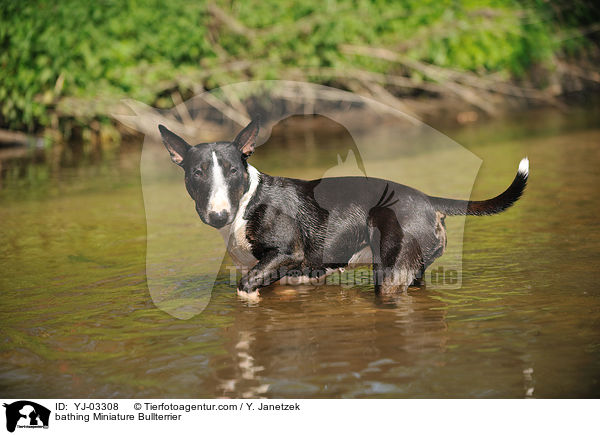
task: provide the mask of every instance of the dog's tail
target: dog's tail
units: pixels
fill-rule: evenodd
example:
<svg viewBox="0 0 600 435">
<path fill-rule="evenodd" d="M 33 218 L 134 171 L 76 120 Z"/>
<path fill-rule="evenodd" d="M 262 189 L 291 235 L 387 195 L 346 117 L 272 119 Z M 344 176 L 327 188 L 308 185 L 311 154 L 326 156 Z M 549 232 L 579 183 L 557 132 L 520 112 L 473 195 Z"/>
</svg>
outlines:
<svg viewBox="0 0 600 435">
<path fill-rule="evenodd" d="M 521 160 L 518 169 L 517 173 L 512 183 L 504 192 L 493 198 L 481 201 L 472 201 L 458 200 L 436 197 L 429 197 L 435 209 L 447 215 L 478 215 L 476 216 L 490 215 L 502 212 L 514 204 L 522 195 L 526 186 L 529 174 L 529 161 L 527 157 Z"/>
</svg>

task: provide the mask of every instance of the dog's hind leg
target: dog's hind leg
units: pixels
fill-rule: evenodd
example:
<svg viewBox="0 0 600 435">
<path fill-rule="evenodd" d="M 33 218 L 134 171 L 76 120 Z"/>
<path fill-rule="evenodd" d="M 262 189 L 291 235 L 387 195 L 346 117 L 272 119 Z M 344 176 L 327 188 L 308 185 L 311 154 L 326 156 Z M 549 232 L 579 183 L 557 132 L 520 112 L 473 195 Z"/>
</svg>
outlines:
<svg viewBox="0 0 600 435">
<path fill-rule="evenodd" d="M 369 217 L 369 229 L 370 245 L 373 255 L 373 280 L 376 294 L 393 293 L 406 290 L 418 275 L 423 265 L 421 259 L 419 246 L 411 236 L 405 235 L 392 209 L 386 208 L 371 209 Z"/>
<path fill-rule="evenodd" d="M 425 256 L 423 260 L 424 264 L 415 278 L 411 286 L 418 286 L 420 287 L 425 285 L 425 270 L 438 258 L 444 253 L 447 243 L 447 239 L 445 223 L 445 214 L 438 211 L 435 218 L 434 235 L 436 242 L 434 242 L 434 247 L 429 250 L 429 254 Z"/>
<path fill-rule="evenodd" d="M 410 283 L 410 287 L 424 287 L 425 285 L 425 267 L 422 267 L 416 275 L 411 284 Z"/>
<path fill-rule="evenodd" d="M 421 285 L 421 279 L 416 277 L 419 275 L 419 269 L 412 266 L 413 261 L 409 257 L 406 252 L 401 249 L 396 257 L 386 257 L 385 252 L 381 257 L 381 262 L 373 262 L 373 269 L 374 286 L 376 294 L 388 294 L 402 292 L 406 292 L 409 286 L 416 282 Z"/>
</svg>

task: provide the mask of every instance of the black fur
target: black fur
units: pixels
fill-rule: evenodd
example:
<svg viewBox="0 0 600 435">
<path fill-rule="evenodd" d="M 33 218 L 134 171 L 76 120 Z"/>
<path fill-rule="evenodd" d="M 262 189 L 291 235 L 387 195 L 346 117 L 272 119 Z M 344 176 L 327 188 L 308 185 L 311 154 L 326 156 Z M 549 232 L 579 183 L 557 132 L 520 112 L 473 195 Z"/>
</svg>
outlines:
<svg viewBox="0 0 600 435">
<path fill-rule="evenodd" d="M 367 247 L 371 250 L 376 292 L 397 291 L 419 281 L 426 268 L 443 253 L 446 242 L 444 215 L 487 215 L 500 212 L 511 206 L 522 195 L 528 176 L 519 172 L 510 187 L 497 197 L 484 201 L 465 201 L 431 197 L 412 188 L 386 180 L 363 177 L 340 177 L 307 181 L 259 174 L 259 182 L 243 213 L 245 224 L 245 237 L 257 262 L 239 282 L 238 290 L 251 293 L 286 276 L 321 277 L 327 270 L 346 267 L 353 256 Z M 202 220 L 210 224 L 203 213 L 209 184 L 192 176 L 196 167 L 202 168 L 213 151 L 217 152 L 224 168 L 236 166 L 244 170 L 236 177 L 233 173 L 228 180 L 228 196 L 235 208 L 226 223 L 232 222 L 242 196 L 250 187 L 249 174 L 246 159 L 254 150 L 254 145 L 259 125 L 254 121 L 240 133 L 235 141 L 199 145 L 187 148 L 181 144 L 182 140 L 161 126 L 161 132 L 167 148 L 186 172 L 186 188 L 196 203 L 196 208 Z"/>
<path fill-rule="evenodd" d="M 475 215 L 479 216 L 496 214 L 505 210 L 514 204 L 522 195 L 525 189 L 527 183 L 528 175 L 518 172 L 510 186 L 502 193 L 494 198 L 482 201 L 470 201 L 458 200 L 435 197 L 430 197 L 430 200 L 434 206 L 447 215 Z"/>
</svg>

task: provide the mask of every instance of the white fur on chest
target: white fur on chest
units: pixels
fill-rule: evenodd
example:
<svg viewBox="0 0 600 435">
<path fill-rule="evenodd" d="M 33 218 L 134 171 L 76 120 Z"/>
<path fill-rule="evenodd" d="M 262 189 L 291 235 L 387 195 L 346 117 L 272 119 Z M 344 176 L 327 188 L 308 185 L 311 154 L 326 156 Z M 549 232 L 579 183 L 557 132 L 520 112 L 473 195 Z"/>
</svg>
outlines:
<svg viewBox="0 0 600 435">
<path fill-rule="evenodd" d="M 249 202 L 253 196 L 258 185 L 260 176 L 258 171 L 252 166 L 248 164 L 248 170 L 250 182 L 250 187 L 240 200 L 239 207 L 234 220 L 231 224 L 224 227 L 219 230 L 227 246 L 227 250 L 237 268 L 251 268 L 259 261 L 252 255 L 251 246 L 246 236 L 246 232 L 247 220 L 244 219 L 244 215 Z"/>
</svg>

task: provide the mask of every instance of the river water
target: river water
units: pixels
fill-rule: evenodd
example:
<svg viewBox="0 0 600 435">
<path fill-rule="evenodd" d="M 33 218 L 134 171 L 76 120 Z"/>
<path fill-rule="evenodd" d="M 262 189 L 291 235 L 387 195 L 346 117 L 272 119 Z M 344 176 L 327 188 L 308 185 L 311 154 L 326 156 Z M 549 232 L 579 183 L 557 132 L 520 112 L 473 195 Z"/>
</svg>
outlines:
<svg viewBox="0 0 600 435">
<path fill-rule="evenodd" d="M 548 111 L 442 131 L 484 160 L 473 187 L 473 199 L 493 196 L 509 184 L 520 158 L 527 155 L 531 162 L 531 179 L 524 198 L 512 209 L 495 217 L 465 219 L 461 288 L 414 288 L 392 300 L 377 299 L 369 285 L 328 285 L 317 287 L 277 287 L 264 290 L 258 304 L 238 299 L 225 264 L 203 312 L 186 320 L 173 317 L 155 306 L 146 281 L 146 224 L 139 169 L 140 143 L 133 143 L 96 160 L 92 154 L 68 154 L 60 164 L 47 158 L 3 162 L 0 196 L 0 395 L 7 397 L 340 397 L 499 398 L 600 397 L 600 293 L 598 266 L 600 262 L 599 198 L 600 126 L 597 112 L 577 109 L 566 114 Z M 257 152 L 253 164 L 264 172 L 299 177 L 319 176 L 320 153 L 335 153 L 335 144 L 343 140 L 335 131 L 324 135 L 300 128 L 283 139 L 287 145 L 264 154 Z M 222 240 L 216 237 L 196 246 L 207 249 Z M 334 145 L 321 149 L 313 144 L 324 141 Z"/>
</svg>

